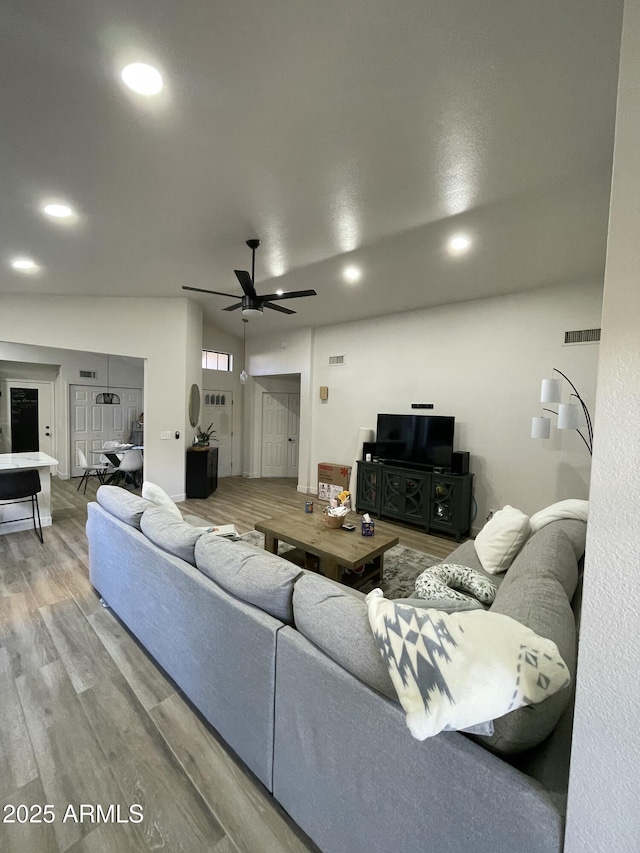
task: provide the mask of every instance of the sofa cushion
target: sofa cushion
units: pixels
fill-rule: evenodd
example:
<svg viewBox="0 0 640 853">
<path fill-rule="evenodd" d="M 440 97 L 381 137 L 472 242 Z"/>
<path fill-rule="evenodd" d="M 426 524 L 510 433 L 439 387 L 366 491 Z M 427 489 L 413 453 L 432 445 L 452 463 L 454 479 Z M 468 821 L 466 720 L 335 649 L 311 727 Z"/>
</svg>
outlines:
<svg viewBox="0 0 640 853">
<path fill-rule="evenodd" d="M 562 530 L 567 536 L 572 544 L 575 556 L 578 561 L 584 556 L 585 549 L 587 526 L 586 522 L 573 519 L 560 519 L 549 523 L 549 527 L 553 530 Z"/>
<path fill-rule="evenodd" d="M 448 614 L 440 611 L 418 609 L 386 600 L 381 590 L 376 588 L 366 598 L 371 628 L 406 715 L 407 725 L 413 736 L 420 740 L 451 730 L 463 730 L 501 717 L 514 708 L 542 701 L 570 683 L 569 671 L 559 655 L 556 645 L 515 620 L 500 614 L 480 610 Z"/>
<path fill-rule="evenodd" d="M 141 490 L 142 497 L 159 507 L 163 507 L 177 517 L 182 518 L 181 512 L 176 504 L 164 489 L 157 485 L 148 481 L 144 481 Z"/>
<path fill-rule="evenodd" d="M 577 584 L 578 570 L 573 544 L 562 527 L 563 522 L 552 522 L 532 536 L 514 562 L 499 588 L 490 612 L 509 616 L 555 643 L 573 678 L 575 674 L 576 652 L 575 620 L 570 603 Z M 571 692 L 567 687 L 539 704 L 522 708 L 495 721 L 495 733 L 485 741 L 495 752 L 506 753 L 518 752 L 539 744 L 552 731 L 570 700 Z"/>
<path fill-rule="evenodd" d="M 98 489 L 96 495 L 97 502 L 109 513 L 128 525 L 140 530 L 140 521 L 144 512 L 154 504 L 118 486 L 101 485 Z"/>
<path fill-rule="evenodd" d="M 519 510 L 507 504 L 502 510 L 495 513 L 477 535 L 475 541 L 475 549 L 485 571 L 494 574 L 502 572 L 509 568 L 514 558 L 530 535 L 529 518 Z"/>
<path fill-rule="evenodd" d="M 141 530 L 147 538 L 159 547 L 179 558 L 195 566 L 194 548 L 197 541 L 203 534 L 201 530 L 190 525 L 164 508 L 153 505 L 143 513 L 141 520 Z"/>
<path fill-rule="evenodd" d="M 204 534 L 197 542 L 195 552 L 195 564 L 198 569 L 234 596 L 255 606 L 286 623 L 293 624 L 292 599 L 295 579 L 300 575 L 300 568 L 280 557 L 241 541 L 230 541 L 212 534 Z"/>
<path fill-rule="evenodd" d="M 340 584 L 336 584 L 319 575 L 305 573 L 296 581 L 293 597 L 293 609 L 295 626 L 299 632 L 350 673 L 377 691 L 397 701 L 397 694 L 386 668 L 381 659 L 369 624 L 365 596 Z"/>
</svg>

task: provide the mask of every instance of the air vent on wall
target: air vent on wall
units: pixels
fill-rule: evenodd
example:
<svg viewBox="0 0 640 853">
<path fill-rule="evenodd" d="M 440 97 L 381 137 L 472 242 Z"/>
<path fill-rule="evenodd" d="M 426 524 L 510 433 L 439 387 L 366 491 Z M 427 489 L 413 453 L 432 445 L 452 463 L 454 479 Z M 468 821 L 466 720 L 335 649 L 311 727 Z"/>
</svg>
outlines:
<svg viewBox="0 0 640 853">
<path fill-rule="evenodd" d="M 336 356 L 330 356 L 329 359 L 329 365 L 343 365 L 344 363 L 344 355 L 338 355 Z"/>
<path fill-rule="evenodd" d="M 79 373 L 80 378 L 89 378 L 93 379 L 97 378 L 97 371 L 80 370 Z"/>
<path fill-rule="evenodd" d="M 571 331 L 565 332 L 565 337 L 564 341 L 565 345 L 570 345 L 590 343 L 596 343 L 600 341 L 601 333 L 600 327 L 595 329 L 591 329 Z"/>
</svg>

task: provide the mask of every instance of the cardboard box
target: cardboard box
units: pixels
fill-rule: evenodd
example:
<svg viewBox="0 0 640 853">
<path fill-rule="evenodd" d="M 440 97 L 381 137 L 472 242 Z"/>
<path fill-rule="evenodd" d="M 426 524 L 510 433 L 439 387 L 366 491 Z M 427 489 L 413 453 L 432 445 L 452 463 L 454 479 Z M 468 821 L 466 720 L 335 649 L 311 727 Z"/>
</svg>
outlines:
<svg viewBox="0 0 640 853">
<path fill-rule="evenodd" d="M 346 489 L 348 490 L 351 476 L 351 466 L 346 466 L 333 463 L 318 463 L 318 498 L 324 500 L 330 500 Z"/>
</svg>

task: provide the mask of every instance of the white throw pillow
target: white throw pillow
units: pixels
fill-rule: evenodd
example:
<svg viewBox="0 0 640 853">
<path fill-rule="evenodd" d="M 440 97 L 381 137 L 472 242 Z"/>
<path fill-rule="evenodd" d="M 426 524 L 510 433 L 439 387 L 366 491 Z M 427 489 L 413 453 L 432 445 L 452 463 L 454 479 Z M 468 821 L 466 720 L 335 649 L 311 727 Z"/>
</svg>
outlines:
<svg viewBox="0 0 640 853">
<path fill-rule="evenodd" d="M 495 513 L 478 534 L 474 542 L 476 551 L 484 570 L 491 574 L 496 574 L 504 571 L 509 568 L 514 558 L 529 537 L 531 532 L 528 516 L 514 507 L 507 505 L 501 510 Z"/>
<path fill-rule="evenodd" d="M 412 607 L 386 600 L 377 588 L 366 597 L 369 620 L 382 657 L 406 715 L 407 726 L 414 737 L 423 740 L 445 730 L 462 730 L 500 717 L 520 707 L 540 702 L 570 683 L 570 675 L 555 643 L 507 616 L 482 610 L 451 613 Z"/>
<path fill-rule="evenodd" d="M 148 500 L 154 504 L 163 508 L 182 520 L 182 515 L 179 509 L 175 503 L 165 491 L 159 486 L 148 481 L 144 481 L 142 488 L 142 497 Z"/>
<path fill-rule="evenodd" d="M 563 519 L 576 519 L 582 521 L 587 522 L 589 502 L 585 500 L 572 499 L 568 499 L 553 504 L 543 509 L 531 516 L 530 523 L 532 533 L 537 531 L 547 524 L 553 521 Z"/>
</svg>

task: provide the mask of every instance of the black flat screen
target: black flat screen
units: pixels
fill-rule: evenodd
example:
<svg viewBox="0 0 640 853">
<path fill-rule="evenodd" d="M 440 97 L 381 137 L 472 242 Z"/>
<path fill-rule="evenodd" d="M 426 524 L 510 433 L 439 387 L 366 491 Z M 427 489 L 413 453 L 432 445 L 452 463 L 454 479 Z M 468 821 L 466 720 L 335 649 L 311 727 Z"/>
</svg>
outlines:
<svg viewBox="0 0 640 853">
<path fill-rule="evenodd" d="M 377 421 L 376 452 L 378 457 L 385 460 L 446 468 L 450 467 L 453 447 L 455 417 L 446 416 L 434 416 L 379 414 Z"/>
</svg>

